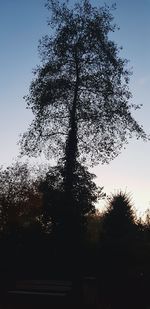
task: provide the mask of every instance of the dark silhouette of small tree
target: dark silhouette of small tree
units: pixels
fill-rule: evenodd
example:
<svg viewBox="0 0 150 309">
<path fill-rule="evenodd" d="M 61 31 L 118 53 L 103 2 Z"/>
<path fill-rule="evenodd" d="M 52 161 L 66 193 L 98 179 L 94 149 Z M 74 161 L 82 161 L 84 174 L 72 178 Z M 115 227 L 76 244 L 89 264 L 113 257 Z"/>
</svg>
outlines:
<svg viewBox="0 0 150 309">
<path fill-rule="evenodd" d="M 122 237 L 127 237 L 130 235 L 131 238 L 131 233 L 135 230 L 136 224 L 136 215 L 132 205 L 130 196 L 127 194 L 120 191 L 120 192 L 115 195 L 113 195 L 109 197 L 107 209 L 103 220 L 103 227 L 106 232 L 107 236 L 111 238 L 122 239 Z"/>
<path fill-rule="evenodd" d="M 116 194 L 111 196 L 108 201 L 108 206 L 103 218 L 103 236 L 101 239 L 100 248 L 100 257 L 103 268 L 101 266 L 99 275 L 101 278 L 103 284 L 104 294 L 107 292 L 110 296 L 113 305 L 112 308 L 131 308 L 135 306 L 138 302 L 140 298 L 138 296 L 136 302 L 136 294 L 140 289 L 140 285 L 138 280 L 140 264 L 140 259 L 138 256 L 141 244 L 139 235 L 139 231 L 135 212 L 129 195 L 120 191 L 120 192 Z"/>
<path fill-rule="evenodd" d="M 142 128 L 131 115 L 132 106 L 135 109 L 139 107 L 128 103 L 131 96 L 128 86 L 130 73 L 126 66 L 127 60 L 119 58 L 119 49 L 115 43 L 109 39 L 109 34 L 115 31 L 116 26 L 113 22 L 113 17 L 110 8 L 106 6 L 99 8 L 93 7 L 88 0 L 77 2 L 73 8 L 67 5 L 67 1 L 61 4 L 57 1 L 47 0 L 47 7 L 50 11 L 51 17 L 49 24 L 52 30 L 52 35 L 44 37 L 40 42 L 39 50 L 42 60 L 42 65 L 35 70 L 35 78 L 31 83 L 29 95 L 26 97 L 27 107 L 33 111 L 34 119 L 28 131 L 23 134 L 21 141 L 22 154 L 37 155 L 44 151 L 48 157 L 60 157 L 64 156 L 65 167 L 63 177 L 63 183 L 65 192 L 64 207 L 68 208 L 68 214 L 76 212 L 77 208 L 69 210 L 75 206 L 74 187 L 76 184 L 76 171 L 78 162 L 87 162 L 93 164 L 100 162 L 108 162 L 119 154 L 123 146 L 132 135 L 133 132 L 137 138 L 147 138 Z"/>
<path fill-rule="evenodd" d="M 34 169 L 26 163 L 16 162 L 5 168 L 1 167 L 0 170 L 0 247 L 1 251 L 0 262 L 0 272 L 6 276 L 6 284 L 8 284 L 9 280 L 13 280 L 18 273 L 20 277 L 23 273 L 28 275 L 29 271 L 29 264 L 31 271 L 34 266 L 36 260 L 36 263 L 40 261 L 39 254 L 41 248 L 42 230 L 42 225 L 37 218 L 41 216 L 42 204 L 41 194 L 38 190 L 38 186 L 34 172 Z M 37 249 L 38 254 L 35 253 Z M 34 257 L 35 257 L 35 261 L 33 262 Z"/>
<path fill-rule="evenodd" d="M 8 231 L 11 227 L 23 224 L 28 218 L 32 218 L 37 215 L 41 206 L 41 202 L 40 195 L 37 189 L 37 185 L 35 180 L 31 177 L 32 170 L 31 166 L 30 169 L 27 163 L 16 162 L 10 166 L 6 168 L 1 167 L 0 172 L 0 221 L 1 225 L 0 229 L 4 232 Z"/>
</svg>

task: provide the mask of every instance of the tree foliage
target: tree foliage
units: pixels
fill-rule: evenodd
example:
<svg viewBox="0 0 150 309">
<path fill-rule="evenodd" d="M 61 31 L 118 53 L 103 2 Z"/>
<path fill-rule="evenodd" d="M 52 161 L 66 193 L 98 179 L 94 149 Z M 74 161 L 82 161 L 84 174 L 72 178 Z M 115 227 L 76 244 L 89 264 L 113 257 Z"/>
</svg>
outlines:
<svg viewBox="0 0 150 309">
<path fill-rule="evenodd" d="M 147 292 L 149 272 L 149 247 L 147 240 L 145 242 L 145 236 L 144 225 L 140 224 L 136 218 L 136 214 L 129 195 L 120 191 L 109 198 L 106 212 L 104 213 L 102 225 L 103 229 L 99 246 L 100 249 L 99 254 L 99 274 L 100 288 L 103 295 L 108 299 L 107 295 L 109 295 L 109 301 L 111 304 L 112 308 L 120 308 L 120 303 L 122 308 L 146 308 L 145 302 L 148 302 Z M 122 299 L 124 299 L 123 306 L 122 303 Z"/>
<path fill-rule="evenodd" d="M 23 134 L 21 141 L 22 153 L 30 155 L 36 155 L 44 151 L 49 157 L 54 156 L 61 156 L 65 155 L 66 161 L 66 167 L 72 175 L 76 158 L 78 158 L 82 161 L 86 161 L 94 163 L 100 162 L 108 162 L 119 154 L 123 146 L 134 132 L 137 138 L 146 138 L 143 128 L 136 122 L 131 113 L 133 108 L 137 108 L 140 106 L 133 106 L 129 101 L 131 94 L 128 87 L 130 73 L 127 67 L 127 60 L 120 57 L 119 54 L 120 49 L 110 38 L 110 33 L 116 31 L 116 26 L 113 21 L 113 17 L 111 10 L 108 6 L 97 8 L 92 6 L 88 0 L 75 3 L 74 7 L 68 6 L 67 1 L 61 4 L 59 1 L 47 0 L 47 7 L 50 11 L 51 17 L 49 23 L 51 30 L 51 35 L 43 38 L 40 42 L 39 50 L 42 60 L 41 66 L 37 67 L 35 71 L 35 77 L 31 83 L 29 95 L 26 97 L 27 107 L 31 109 L 34 115 L 34 119 L 27 132 Z"/>
<path fill-rule="evenodd" d="M 136 223 L 136 215 L 129 195 L 121 191 L 116 194 L 112 195 L 109 199 L 106 213 L 104 214 L 103 223 L 103 227 L 106 233 L 106 235 L 112 239 L 119 239 L 119 237 L 122 241 L 122 237 L 128 237 L 132 238 L 132 232 L 135 231 Z"/>
<path fill-rule="evenodd" d="M 39 170 L 38 166 L 31 166 L 27 163 L 17 162 L 6 168 L 1 167 L 0 172 L 0 224 L 1 231 L 9 229 L 12 225 L 28 227 L 37 221 L 45 231 L 49 227 L 51 231 L 52 225 L 56 225 L 62 222 L 62 221 L 68 214 L 68 210 L 64 206 L 64 198 L 65 192 L 63 182 L 64 166 L 61 161 L 57 166 L 52 167 L 43 165 Z M 88 172 L 87 168 L 78 164 L 78 167 L 74 176 L 76 184 L 73 189 L 74 200 L 77 210 L 76 214 L 79 220 L 85 220 L 86 215 L 90 214 L 95 212 L 95 205 L 99 199 L 105 197 L 102 187 L 97 187 L 94 181 L 95 175 Z M 71 213 L 74 207 L 70 207 L 70 215 L 76 215 Z M 69 216 L 67 220 L 71 220 Z"/>
<path fill-rule="evenodd" d="M 9 229 L 12 225 L 22 224 L 30 220 L 34 220 L 35 216 L 39 214 L 39 209 L 41 209 L 41 198 L 40 194 L 37 189 L 38 189 L 37 184 L 35 180 L 32 176 L 32 172 L 27 163 L 17 162 L 9 166 L 5 169 L 1 166 L 0 173 L 0 220 L 1 230 L 5 230 Z"/>
<path fill-rule="evenodd" d="M 65 189 L 63 183 L 64 169 L 64 165 L 61 164 L 54 167 L 49 168 L 48 172 L 47 172 L 45 178 L 41 179 L 39 187 L 40 192 L 42 192 L 43 196 L 43 213 L 46 220 L 50 220 L 55 224 L 61 222 L 64 217 L 68 215 L 68 209 L 66 209 L 67 213 L 65 212 L 65 208 L 63 203 L 64 199 Z M 95 175 L 90 173 L 85 167 L 78 163 L 77 169 L 74 176 L 76 178 L 74 183 L 73 192 L 74 200 L 77 211 L 76 214 L 80 220 L 85 220 L 85 216 L 89 214 L 95 213 L 95 204 L 101 199 L 105 197 L 105 193 L 103 193 L 103 187 L 97 187 L 94 181 Z M 74 211 L 74 207 L 70 207 L 70 212 Z"/>
</svg>

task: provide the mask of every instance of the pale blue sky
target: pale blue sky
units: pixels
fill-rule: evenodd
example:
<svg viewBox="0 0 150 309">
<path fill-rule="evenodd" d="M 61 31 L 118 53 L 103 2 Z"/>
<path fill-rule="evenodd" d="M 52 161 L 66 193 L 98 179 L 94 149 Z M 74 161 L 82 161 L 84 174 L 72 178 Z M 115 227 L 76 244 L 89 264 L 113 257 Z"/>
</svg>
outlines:
<svg viewBox="0 0 150 309">
<path fill-rule="evenodd" d="M 46 23 L 48 12 L 44 6 L 44 0 L 0 0 L 0 41 L 1 45 L 0 52 L 0 151 L 0 164 L 6 165 L 10 164 L 16 157 L 18 153 L 17 141 L 19 133 L 24 132 L 28 126 L 32 118 L 31 112 L 25 109 L 25 103 L 22 97 L 28 93 L 28 89 L 32 78 L 32 70 L 39 62 L 37 50 L 38 41 L 42 35 L 47 34 L 49 30 Z M 150 62 L 149 58 L 150 52 L 150 0 L 116 0 L 117 9 L 114 13 L 116 23 L 117 23 L 121 30 L 116 32 L 113 37 L 116 42 L 123 47 L 122 55 L 129 60 L 133 69 L 133 74 L 130 84 L 130 88 L 133 94 L 132 102 L 143 104 L 143 108 L 135 113 L 135 117 L 144 127 L 146 131 L 150 133 L 150 104 L 149 100 L 150 94 Z M 126 149 L 122 151 L 121 155 L 108 165 L 101 166 L 97 166 L 94 170 L 98 177 L 97 181 L 100 185 L 104 185 L 106 193 L 114 192 L 114 190 L 121 189 L 131 192 L 135 206 L 141 213 L 150 206 L 150 165 L 149 161 L 150 149 L 150 142 L 146 143 L 132 139 Z M 103 1 L 93 0 L 92 3 L 103 5 Z M 105 3 L 109 4 L 113 3 L 113 1 L 105 0 Z"/>
</svg>

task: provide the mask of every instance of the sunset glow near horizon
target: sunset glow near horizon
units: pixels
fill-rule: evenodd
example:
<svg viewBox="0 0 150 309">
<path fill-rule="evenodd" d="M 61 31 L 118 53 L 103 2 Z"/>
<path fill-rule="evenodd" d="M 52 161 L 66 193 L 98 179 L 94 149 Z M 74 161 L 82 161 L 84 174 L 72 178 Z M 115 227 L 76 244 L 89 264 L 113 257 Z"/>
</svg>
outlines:
<svg viewBox="0 0 150 309">
<path fill-rule="evenodd" d="M 0 143 L 1 147 L 0 156 L 0 165 L 6 166 L 11 164 L 15 159 L 19 153 L 19 149 L 17 145 L 19 138 L 19 134 L 25 132 L 32 119 L 32 115 L 31 111 L 26 109 L 26 104 L 22 97 L 28 93 L 29 86 L 33 76 L 32 69 L 41 62 L 37 51 L 38 41 L 43 35 L 48 34 L 50 30 L 46 22 L 49 14 L 47 10 L 44 6 L 45 0 L 29 0 L 23 1 L 17 0 L 1 2 L 0 9 L 0 34 L 1 38 L 0 65 L 1 70 L 0 79 L 1 90 L 0 93 Z M 117 0 L 114 15 L 114 20 L 121 29 L 113 34 L 112 39 L 120 46 L 124 46 L 120 55 L 130 60 L 129 66 L 133 67 L 133 75 L 130 82 L 130 89 L 133 95 L 132 103 L 139 104 L 143 104 L 142 109 L 132 113 L 135 117 L 144 128 L 146 133 L 150 133 L 150 105 L 149 101 L 150 93 L 150 63 L 149 59 L 150 51 L 150 0 Z M 150 205 L 150 165 L 149 161 L 150 149 L 150 142 L 137 141 L 134 137 L 129 142 L 118 157 L 107 165 L 100 165 L 91 170 L 97 175 L 96 183 L 104 187 L 104 191 L 108 194 L 121 190 L 131 193 L 133 203 L 139 214 L 142 214 Z M 91 4 L 102 6 L 105 2 L 101 1 L 91 0 Z M 105 3 L 111 5 L 113 1 L 106 0 Z M 104 204 L 101 201 L 100 205 Z"/>
</svg>

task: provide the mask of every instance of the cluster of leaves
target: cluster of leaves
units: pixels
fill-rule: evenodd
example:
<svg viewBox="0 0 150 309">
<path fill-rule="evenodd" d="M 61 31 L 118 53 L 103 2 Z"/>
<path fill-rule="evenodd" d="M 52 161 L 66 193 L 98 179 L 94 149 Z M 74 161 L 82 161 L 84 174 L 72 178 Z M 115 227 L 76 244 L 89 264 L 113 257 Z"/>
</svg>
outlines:
<svg viewBox="0 0 150 309">
<path fill-rule="evenodd" d="M 78 219 L 73 212 L 69 218 L 63 203 L 64 199 L 64 195 L 63 178 L 64 168 L 63 164 L 52 167 L 43 168 L 40 172 L 34 172 L 34 168 L 25 163 L 18 162 L 5 169 L 1 167 L 0 176 L 0 225 L 1 229 L 0 238 L 4 244 L 3 255 L 8 255 L 8 251 L 13 250 L 12 258 L 12 262 L 20 273 L 24 273 L 32 274 L 40 258 L 42 264 L 38 267 L 51 267 L 52 259 L 54 259 L 53 263 L 56 265 L 56 260 L 61 266 L 59 259 L 60 254 L 65 264 L 67 262 L 66 268 L 68 268 L 69 262 L 72 266 L 72 257 L 65 259 L 74 253 L 78 255 L 77 248 L 77 241 L 81 228 L 85 226 L 87 215 L 95 212 L 95 205 L 99 198 L 104 198 L 103 188 L 97 187 L 93 180 L 96 175 L 90 174 L 84 166 L 78 165 L 78 169 L 75 175 L 76 179 L 76 186 L 73 188 L 76 206 L 78 210 Z M 55 271 L 55 276 L 58 271 L 58 264 L 56 270 L 55 266 L 51 271 Z M 65 219 L 65 225 L 61 226 Z M 65 268 L 61 267 L 60 272 Z M 32 261 L 36 258 L 36 263 Z M 77 227 L 80 222 L 80 228 Z M 68 234 L 68 226 L 70 232 Z M 25 263 L 24 267 L 22 263 Z"/>
<path fill-rule="evenodd" d="M 37 155 L 44 151 L 47 156 L 52 156 L 57 157 L 64 154 L 69 133 L 72 129 L 73 120 L 77 129 L 71 143 L 75 142 L 78 149 L 77 157 L 89 163 L 108 162 L 119 154 L 123 146 L 132 135 L 134 133 L 136 137 L 145 139 L 146 135 L 143 129 L 131 115 L 132 108 L 136 108 L 140 107 L 128 103 L 131 96 L 128 86 L 130 74 L 127 65 L 127 60 L 120 57 L 119 54 L 120 48 L 110 38 L 109 34 L 117 28 L 113 21 L 113 16 L 110 8 L 106 6 L 98 8 L 92 6 L 88 0 L 84 0 L 77 2 L 73 8 L 67 4 L 67 1 L 60 3 L 59 1 L 47 0 L 47 6 L 50 11 L 51 16 L 49 24 L 53 28 L 52 35 L 44 37 L 40 42 L 39 50 L 42 60 L 42 64 L 35 71 L 35 77 L 31 84 L 29 95 L 26 97 L 27 105 L 32 111 L 34 115 L 34 119 L 28 131 L 23 134 L 21 142 L 22 152 L 29 155 Z"/>
<path fill-rule="evenodd" d="M 11 166 L 9 166 L 5 169 L 1 166 L 0 173 L 0 229 L 2 230 L 8 227 L 12 226 L 17 223 L 22 224 L 30 218 L 36 216 L 41 206 L 41 198 L 40 194 L 37 190 L 37 186 L 36 181 L 32 180 L 31 173 L 27 164 L 25 163 L 16 162 Z"/>
<path fill-rule="evenodd" d="M 1 167 L 0 174 L 0 216 L 1 230 L 2 230 L 9 226 L 14 224 L 27 225 L 36 219 L 41 220 L 41 225 L 45 218 L 45 222 L 58 223 L 64 215 L 63 198 L 64 194 L 63 181 L 64 166 L 60 164 L 55 167 L 51 167 L 43 168 L 43 171 L 35 173 L 34 168 L 25 163 L 17 162 L 11 166 L 10 166 L 5 169 Z M 95 205 L 100 198 L 104 198 L 103 188 L 96 186 L 93 180 L 95 176 L 87 171 L 87 169 L 80 165 L 78 165 L 78 169 L 75 175 L 76 179 L 76 185 L 74 188 L 74 194 L 78 210 L 81 217 L 85 216 L 89 213 L 93 213 L 95 210 Z"/>
<path fill-rule="evenodd" d="M 64 170 L 64 166 L 60 165 L 55 166 L 57 167 L 51 167 L 47 173 L 45 178 L 40 184 L 40 190 L 43 194 L 44 201 L 43 199 L 44 212 L 46 217 L 50 217 L 53 222 L 59 221 L 62 216 L 65 216 L 65 209 L 63 203 L 64 193 L 63 178 Z M 95 177 L 95 175 L 90 173 L 85 167 L 78 163 L 76 170 L 74 174 L 75 181 L 74 182 L 75 184 L 73 188 L 73 192 L 74 200 L 79 217 L 85 217 L 87 214 L 95 212 L 95 206 L 99 199 L 105 198 L 105 193 L 103 193 L 103 187 L 97 187 L 93 180 Z M 70 207 L 71 210 L 71 204 Z"/>
</svg>

